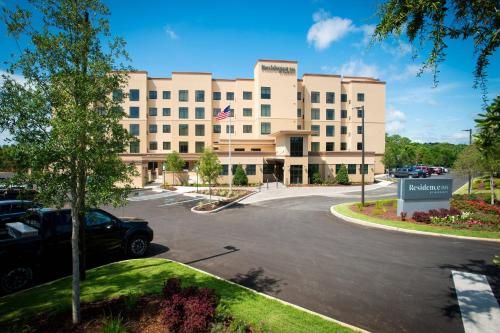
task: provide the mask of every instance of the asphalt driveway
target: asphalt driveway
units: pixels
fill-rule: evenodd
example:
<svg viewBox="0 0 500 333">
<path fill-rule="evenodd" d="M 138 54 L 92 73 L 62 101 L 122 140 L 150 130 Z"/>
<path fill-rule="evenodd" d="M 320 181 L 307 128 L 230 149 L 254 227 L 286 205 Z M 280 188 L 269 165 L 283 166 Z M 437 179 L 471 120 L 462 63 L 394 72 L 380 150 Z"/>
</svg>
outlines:
<svg viewBox="0 0 500 333">
<path fill-rule="evenodd" d="M 148 219 L 155 232 L 155 242 L 169 250 L 156 255 L 185 263 L 345 322 L 376 332 L 464 332 L 450 270 L 468 271 L 486 275 L 498 299 L 500 287 L 500 269 L 492 264 L 493 255 L 500 253 L 500 245 L 496 243 L 458 240 L 406 234 L 369 228 L 344 222 L 328 213 L 332 204 L 353 200 L 347 196 L 337 198 L 315 197 L 292 198 L 262 202 L 246 206 L 238 205 L 216 214 L 200 215 L 191 213 L 190 209 L 195 203 L 177 199 L 176 204 L 165 205 L 165 198 L 132 202 L 123 208 L 107 210 L 119 216 L 132 215 Z"/>
</svg>

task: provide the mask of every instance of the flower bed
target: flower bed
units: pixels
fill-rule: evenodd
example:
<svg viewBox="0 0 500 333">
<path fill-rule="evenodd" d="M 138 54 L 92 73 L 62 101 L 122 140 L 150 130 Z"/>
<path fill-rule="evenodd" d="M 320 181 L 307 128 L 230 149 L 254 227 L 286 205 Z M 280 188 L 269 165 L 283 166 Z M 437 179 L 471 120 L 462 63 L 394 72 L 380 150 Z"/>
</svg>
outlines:
<svg viewBox="0 0 500 333">
<path fill-rule="evenodd" d="M 233 190 L 230 194 L 228 189 L 212 189 L 212 196 L 224 197 L 226 199 L 220 200 L 216 200 L 209 202 L 200 202 L 200 204 L 192 208 L 197 211 L 204 211 L 206 212 L 211 211 L 229 204 L 237 200 L 246 196 L 253 191 L 241 190 Z M 200 194 L 209 195 L 209 190 L 204 190 L 199 192 Z"/>
</svg>

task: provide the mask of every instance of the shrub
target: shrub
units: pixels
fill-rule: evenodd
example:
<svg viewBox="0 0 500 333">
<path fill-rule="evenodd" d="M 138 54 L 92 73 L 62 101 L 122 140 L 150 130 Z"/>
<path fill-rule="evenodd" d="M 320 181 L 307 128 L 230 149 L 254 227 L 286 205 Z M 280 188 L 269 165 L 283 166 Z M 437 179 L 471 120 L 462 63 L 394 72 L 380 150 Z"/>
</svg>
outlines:
<svg viewBox="0 0 500 333">
<path fill-rule="evenodd" d="M 360 212 L 363 211 L 364 208 L 362 203 L 360 202 L 359 202 L 355 204 L 359 212 L 360 210 Z"/>
<path fill-rule="evenodd" d="M 248 185 L 248 178 L 244 170 L 241 165 L 238 165 L 236 168 L 235 173 L 233 177 L 233 184 L 241 186 L 246 185 L 244 186 Z"/>
<path fill-rule="evenodd" d="M 182 288 L 180 280 L 176 278 L 170 278 L 166 283 L 163 289 L 163 293 L 165 300 L 163 304 L 164 308 L 164 319 L 169 332 L 176 333 L 200 333 L 208 331 L 215 316 L 215 311 L 217 307 L 217 299 L 212 289 L 192 287 Z"/>
<path fill-rule="evenodd" d="M 336 178 L 337 183 L 344 185 L 348 185 L 350 183 L 348 175 L 346 166 L 343 164 L 342 164 L 337 173 Z"/>
<path fill-rule="evenodd" d="M 325 181 L 325 184 L 330 185 L 332 185 L 336 183 L 335 177 L 333 177 L 329 175 Z"/>
<path fill-rule="evenodd" d="M 102 323 L 102 333 L 126 333 L 127 331 L 122 319 L 120 315 L 116 318 L 111 317 L 105 318 Z"/>
<path fill-rule="evenodd" d="M 413 213 L 412 218 L 414 220 L 417 222 L 426 223 L 430 223 L 430 214 L 426 212 L 418 211 L 417 211 Z"/>
<path fill-rule="evenodd" d="M 319 172 L 315 172 L 312 176 L 312 180 L 313 184 L 322 184 L 323 182 L 322 178 Z"/>
</svg>

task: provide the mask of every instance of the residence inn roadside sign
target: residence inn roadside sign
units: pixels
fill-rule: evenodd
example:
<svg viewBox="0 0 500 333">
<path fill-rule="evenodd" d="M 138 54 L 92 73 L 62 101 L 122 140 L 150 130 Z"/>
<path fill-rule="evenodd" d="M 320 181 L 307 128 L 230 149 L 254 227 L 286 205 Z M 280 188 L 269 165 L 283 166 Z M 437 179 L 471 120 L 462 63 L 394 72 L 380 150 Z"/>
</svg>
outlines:
<svg viewBox="0 0 500 333">
<path fill-rule="evenodd" d="M 410 214 L 416 211 L 427 211 L 431 209 L 435 209 L 444 208 L 449 209 L 449 200 L 452 195 L 452 179 L 433 179 L 429 178 L 423 179 L 411 179 L 402 178 L 398 184 L 398 207 L 397 212 L 399 216 L 403 212 Z"/>
<path fill-rule="evenodd" d="M 282 66 L 272 65 L 266 65 L 262 64 L 261 68 L 263 72 L 276 72 L 282 74 L 296 74 L 296 69 L 293 67 Z"/>
</svg>

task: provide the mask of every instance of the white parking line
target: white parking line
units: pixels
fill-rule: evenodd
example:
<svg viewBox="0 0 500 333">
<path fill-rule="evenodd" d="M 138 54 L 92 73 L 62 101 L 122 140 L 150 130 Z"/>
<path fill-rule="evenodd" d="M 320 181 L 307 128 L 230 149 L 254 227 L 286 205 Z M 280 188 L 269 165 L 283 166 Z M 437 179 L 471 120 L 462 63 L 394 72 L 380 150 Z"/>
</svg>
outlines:
<svg viewBox="0 0 500 333">
<path fill-rule="evenodd" d="M 198 198 L 187 200 L 171 203 L 164 204 L 157 206 L 159 207 L 163 207 L 173 205 L 184 203 L 196 201 L 203 200 L 203 198 L 199 197 L 201 198 Z"/>
<path fill-rule="evenodd" d="M 164 193 L 153 194 L 149 195 L 136 196 L 128 198 L 129 201 L 141 201 L 152 200 L 157 199 L 164 198 L 181 195 L 181 193 L 164 192 Z"/>
<path fill-rule="evenodd" d="M 477 274 L 457 271 L 452 271 L 453 278 L 464 327 L 465 333 L 492 333 L 497 332 L 500 325 L 500 308 L 488 282 L 486 276 Z"/>
</svg>

